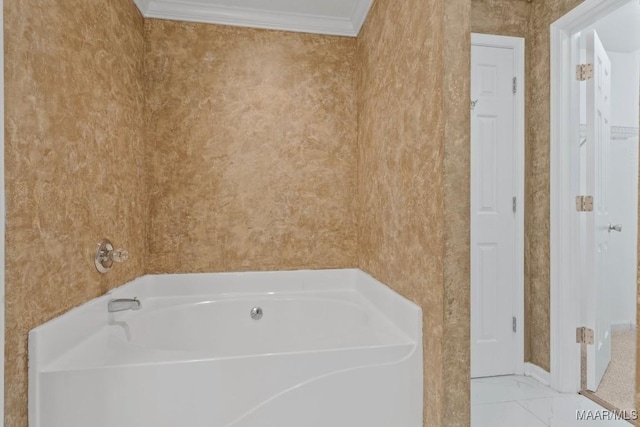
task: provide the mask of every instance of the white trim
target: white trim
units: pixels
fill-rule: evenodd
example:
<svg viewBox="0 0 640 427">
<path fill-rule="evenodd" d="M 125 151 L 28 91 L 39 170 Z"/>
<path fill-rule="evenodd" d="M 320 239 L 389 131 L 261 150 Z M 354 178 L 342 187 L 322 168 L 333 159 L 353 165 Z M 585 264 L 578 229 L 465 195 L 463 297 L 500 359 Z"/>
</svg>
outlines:
<svg viewBox="0 0 640 427">
<path fill-rule="evenodd" d="M 579 167 L 579 145 L 567 142 L 576 140 L 571 135 L 577 135 L 576 109 L 570 108 L 577 98 L 577 84 L 573 78 L 575 60 L 572 56 L 572 36 L 631 0 L 586 0 L 550 26 L 551 38 L 550 48 L 551 58 L 551 101 L 550 118 L 551 122 L 550 149 L 550 347 L 551 387 L 562 392 L 578 392 L 580 387 L 580 358 L 579 347 L 575 342 L 575 331 L 579 321 L 579 259 L 575 254 L 579 253 L 579 234 L 575 198 L 578 194 L 578 173 L 571 173 Z"/>
<path fill-rule="evenodd" d="M 516 264 L 515 266 L 516 282 L 513 305 L 514 311 L 518 324 L 516 335 L 514 353 L 514 360 L 515 374 L 522 375 L 524 371 L 524 246 L 524 213 L 525 209 L 524 186 L 525 158 L 524 154 L 525 134 L 525 38 L 471 33 L 472 46 L 484 46 L 509 49 L 514 50 L 514 75 L 517 79 L 518 90 L 515 95 L 514 128 L 514 139 L 516 143 L 514 149 L 514 167 L 515 197 L 517 197 L 517 208 L 515 222 L 515 239 L 514 243 Z"/>
<path fill-rule="evenodd" d="M 145 18 L 153 18 L 217 24 L 288 31 L 357 37 L 372 4 L 372 0 L 359 0 L 350 17 L 339 17 L 294 13 L 278 12 L 239 7 L 231 7 L 207 3 L 202 3 L 179 0 L 133 0 Z"/>
<path fill-rule="evenodd" d="M 151 0 L 133 0 L 135 5 L 136 5 L 142 15 L 145 16 L 145 14 L 149 6 L 149 4 Z"/>
<path fill-rule="evenodd" d="M 362 28 L 370 10 L 373 4 L 373 1 L 358 1 L 355 7 L 351 17 L 352 24 L 355 32 L 355 36 L 357 36 Z"/>
<path fill-rule="evenodd" d="M 546 386 L 550 386 L 550 373 L 538 366 L 527 361 L 524 365 L 524 375 L 532 378 L 536 380 L 542 384 Z"/>
</svg>

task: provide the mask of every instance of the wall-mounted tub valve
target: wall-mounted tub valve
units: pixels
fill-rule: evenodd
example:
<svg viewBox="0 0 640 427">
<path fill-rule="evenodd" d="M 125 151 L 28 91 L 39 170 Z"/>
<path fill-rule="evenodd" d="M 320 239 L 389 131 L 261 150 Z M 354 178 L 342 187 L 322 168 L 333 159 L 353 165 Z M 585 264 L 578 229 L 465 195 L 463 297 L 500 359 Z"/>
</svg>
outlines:
<svg viewBox="0 0 640 427">
<path fill-rule="evenodd" d="M 101 273 L 107 273 L 112 267 L 114 262 L 122 262 L 128 260 L 129 256 L 128 251 L 121 249 L 114 250 L 114 247 L 108 239 L 103 239 L 98 243 L 95 254 L 95 265 L 97 270 Z"/>
</svg>

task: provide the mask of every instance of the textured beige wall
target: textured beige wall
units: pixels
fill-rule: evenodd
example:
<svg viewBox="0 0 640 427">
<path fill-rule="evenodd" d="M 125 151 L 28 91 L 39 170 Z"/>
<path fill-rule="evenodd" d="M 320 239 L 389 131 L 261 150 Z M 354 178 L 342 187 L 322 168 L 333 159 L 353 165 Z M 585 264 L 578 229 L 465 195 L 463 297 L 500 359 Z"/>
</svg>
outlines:
<svg viewBox="0 0 640 427">
<path fill-rule="evenodd" d="M 27 334 L 29 330 L 71 308 L 143 273 L 144 233 L 143 192 L 140 184 L 143 180 L 143 131 L 140 121 L 143 109 L 143 20 L 130 0 L 101 2 L 78 0 L 4 0 L 6 117 L 5 146 L 6 204 L 6 279 L 5 426 L 27 427 Z M 99 275 L 93 265 L 93 254 L 97 240 L 106 236 L 131 251 L 131 259 L 107 275 Z"/>
<path fill-rule="evenodd" d="M 148 272 L 184 272 L 356 267 L 356 157 L 355 42 L 353 38 L 335 37 L 178 22 L 146 20 L 146 68 L 147 182 L 149 190 L 148 231 Z"/>
<path fill-rule="evenodd" d="M 442 1 L 409 1 L 377 0 L 358 39 L 358 126 L 359 266 L 422 307 L 424 319 L 424 390 L 425 426 L 468 425 L 468 328 L 468 237 L 465 232 L 468 226 L 468 176 L 467 166 L 468 156 L 468 105 L 458 113 L 459 102 L 468 102 L 468 10 L 466 1 L 451 2 L 446 9 L 449 26 L 445 26 L 445 7 Z M 444 229 L 445 205 L 443 194 L 445 182 L 448 188 L 459 185 L 461 202 L 449 198 L 452 221 L 463 225 L 460 235 Z M 451 140 L 449 181 L 445 177 L 445 150 L 443 146 L 445 127 Z M 450 31 L 451 39 L 448 45 L 454 50 L 447 62 L 443 59 L 445 30 Z M 454 244 L 448 247 L 449 269 L 445 269 L 445 231 Z M 445 301 L 445 275 L 449 281 L 451 301 Z M 452 262 L 462 260 L 459 275 L 452 271 Z M 449 87 L 446 94 L 456 96 L 445 103 L 443 96 L 445 81 Z M 445 79 L 445 71 L 454 70 L 463 65 L 463 73 L 454 72 Z M 445 345 L 445 330 L 453 334 L 451 342 Z M 458 165 L 453 159 L 460 150 L 463 154 Z M 450 120 L 444 120 L 444 110 L 452 114 Z M 458 27 L 453 24 L 456 18 L 462 19 Z M 453 297 L 458 289 L 462 293 Z"/>
<path fill-rule="evenodd" d="M 443 224 L 444 238 L 444 340 L 443 344 L 444 376 L 444 424 L 448 427 L 468 427 L 470 423 L 470 111 L 469 104 L 470 82 L 470 46 L 471 0 L 447 0 L 444 5 L 444 60 L 443 69 L 444 157 L 443 196 L 445 220 Z"/>
<path fill-rule="evenodd" d="M 527 155 L 525 228 L 526 238 L 526 276 L 528 280 L 528 321 L 530 340 L 530 361 L 546 370 L 550 370 L 550 257 L 549 253 L 550 243 L 550 104 L 550 37 L 549 26 L 555 21 L 579 4 L 583 0 L 556 0 L 552 2 L 532 1 L 529 37 L 529 53 L 530 63 L 528 79 L 529 83 L 528 136 Z"/>
<path fill-rule="evenodd" d="M 142 21 L 128 2 L 121 10 L 110 5 L 95 9 L 83 5 L 67 10 L 50 1 L 30 10 L 44 10 L 33 15 L 13 0 L 7 9 L 7 83 L 15 86 L 7 98 L 8 214 L 25 229 L 8 229 L 8 269 L 8 287 L 23 286 L 8 297 L 8 323 L 17 330 L 7 338 L 8 367 L 7 425 L 26 426 L 26 332 L 32 327 L 143 272 L 138 254 L 144 251 L 144 227 L 148 229 L 149 272 L 202 271 L 360 266 L 424 307 L 425 318 L 425 426 L 463 426 L 469 424 L 468 130 L 469 0 L 410 2 L 377 1 L 357 44 L 351 39 L 158 21 L 146 22 L 146 74 L 142 76 Z M 96 276 L 91 267 L 93 244 L 104 232 L 131 249 L 134 259 L 108 276 Z M 20 206 L 38 186 L 66 189 L 52 205 L 32 197 L 33 206 Z M 43 175 L 40 158 L 70 155 L 60 162 L 71 170 Z M 145 85 L 146 151 L 136 118 L 141 116 L 142 79 Z M 99 212 L 104 205 L 94 197 L 93 187 L 105 188 L 115 211 Z M 96 35 L 91 50 L 77 44 L 82 30 Z M 39 67 L 69 67 L 69 73 L 33 73 Z M 66 247 L 79 248 L 79 258 L 57 259 Z M 42 254 L 38 244 L 53 241 L 55 254 Z M 26 257 L 34 253 L 47 261 L 43 268 Z M 27 297 L 35 298 L 34 310 L 22 310 Z M 100 175 L 96 183 L 87 179 L 89 166 Z M 28 148 L 26 139 L 44 142 Z M 150 196 L 148 202 L 142 198 L 146 183 Z M 33 112 L 29 120 L 21 120 L 24 112 Z M 122 174 L 110 188 L 115 171 Z M 51 120 L 63 123 L 49 130 Z M 141 170 L 145 155 L 146 181 Z M 65 301 L 50 296 L 63 293 Z"/>
<path fill-rule="evenodd" d="M 531 2 L 528 0 L 471 0 L 472 7 L 471 16 L 471 26 L 472 32 L 490 34 L 520 37 L 526 37 L 530 15 Z"/>
</svg>

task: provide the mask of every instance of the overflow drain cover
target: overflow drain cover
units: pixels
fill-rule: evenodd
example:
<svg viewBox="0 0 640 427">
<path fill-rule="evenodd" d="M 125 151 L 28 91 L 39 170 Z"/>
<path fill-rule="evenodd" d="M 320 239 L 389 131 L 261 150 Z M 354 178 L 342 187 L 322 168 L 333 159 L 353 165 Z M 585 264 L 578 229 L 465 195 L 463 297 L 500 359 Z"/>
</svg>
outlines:
<svg viewBox="0 0 640 427">
<path fill-rule="evenodd" d="M 262 308 L 258 307 L 255 307 L 251 309 L 250 314 L 251 318 L 255 319 L 253 320 L 258 320 L 262 318 L 263 316 L 263 312 Z"/>
</svg>

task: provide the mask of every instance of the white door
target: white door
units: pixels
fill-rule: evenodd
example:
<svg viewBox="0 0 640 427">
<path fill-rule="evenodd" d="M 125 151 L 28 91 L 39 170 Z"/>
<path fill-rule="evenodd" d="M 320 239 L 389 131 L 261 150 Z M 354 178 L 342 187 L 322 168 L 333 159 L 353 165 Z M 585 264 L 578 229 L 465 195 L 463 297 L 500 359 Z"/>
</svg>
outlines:
<svg viewBox="0 0 640 427">
<path fill-rule="evenodd" d="M 516 284 L 515 233 L 516 217 L 513 204 L 516 191 L 515 145 L 517 141 L 514 121 L 516 108 L 513 84 L 515 61 L 513 49 L 473 45 L 472 50 L 471 74 L 472 126 L 471 149 L 471 377 L 478 377 L 513 374 L 515 370 L 516 335 L 514 328 Z"/>
<path fill-rule="evenodd" d="M 586 151 L 586 193 L 593 196 L 593 212 L 586 212 L 586 256 L 585 263 L 586 315 L 587 327 L 594 330 L 594 345 L 588 345 L 587 362 L 587 388 L 595 392 L 611 359 L 611 317 L 606 282 L 610 239 L 608 201 L 607 193 L 610 161 L 610 148 L 611 68 L 609 59 L 595 31 L 591 30 L 583 34 L 586 51 L 586 62 L 593 65 L 593 77 L 586 82 L 586 114 L 587 130 Z"/>
</svg>

